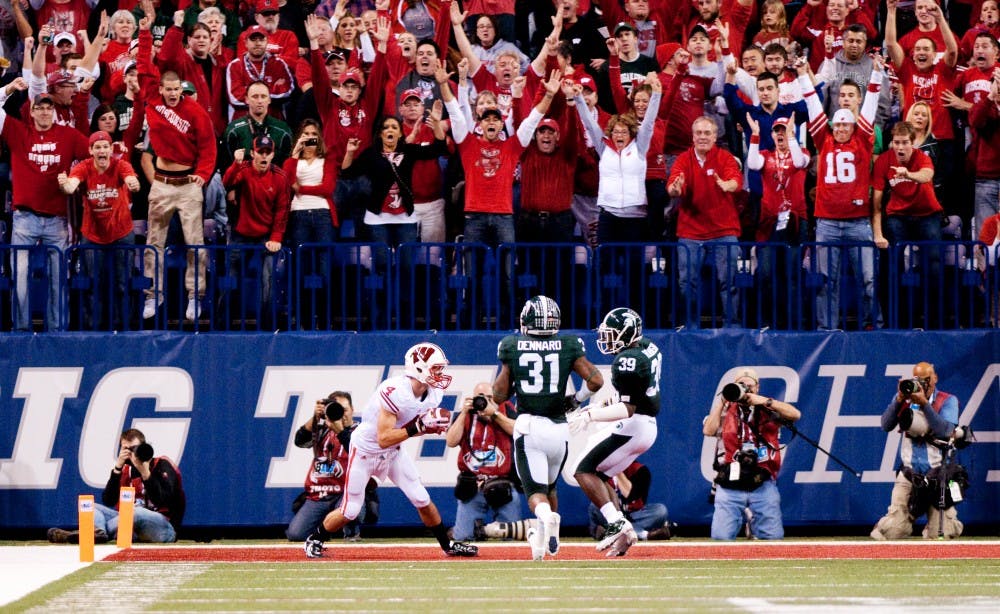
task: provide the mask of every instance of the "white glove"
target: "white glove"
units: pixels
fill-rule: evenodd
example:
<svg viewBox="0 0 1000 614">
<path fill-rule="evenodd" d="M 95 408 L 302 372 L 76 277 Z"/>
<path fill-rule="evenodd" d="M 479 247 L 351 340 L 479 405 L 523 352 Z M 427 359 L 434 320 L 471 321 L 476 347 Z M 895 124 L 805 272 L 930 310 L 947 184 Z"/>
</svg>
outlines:
<svg viewBox="0 0 1000 614">
<path fill-rule="evenodd" d="M 418 430 L 422 433 L 442 433 L 446 431 L 450 423 L 451 417 L 449 412 L 441 408 L 433 408 L 420 415 L 417 421 Z"/>
<path fill-rule="evenodd" d="M 577 434 L 586 430 L 592 421 L 592 417 L 588 409 L 582 409 L 567 415 L 569 428 L 571 434 Z"/>
</svg>

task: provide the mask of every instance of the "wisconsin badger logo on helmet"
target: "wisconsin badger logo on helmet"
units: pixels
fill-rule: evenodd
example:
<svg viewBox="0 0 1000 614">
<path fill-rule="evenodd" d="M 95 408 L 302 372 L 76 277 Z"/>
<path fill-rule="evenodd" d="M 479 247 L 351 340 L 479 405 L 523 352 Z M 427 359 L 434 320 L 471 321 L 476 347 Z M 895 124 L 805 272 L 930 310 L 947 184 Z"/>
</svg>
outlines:
<svg viewBox="0 0 1000 614">
<path fill-rule="evenodd" d="M 561 320 L 561 314 L 559 306 L 554 300 L 542 295 L 538 295 L 529 299 L 525 304 L 520 314 L 521 334 L 537 336 L 550 336 L 555 334 L 559 331 Z"/>
<path fill-rule="evenodd" d="M 406 375 L 435 388 L 445 389 L 451 384 L 452 377 L 443 373 L 444 367 L 449 364 L 442 349 L 437 345 L 430 343 L 420 343 L 408 349 L 405 355 L 405 371 Z"/>
</svg>

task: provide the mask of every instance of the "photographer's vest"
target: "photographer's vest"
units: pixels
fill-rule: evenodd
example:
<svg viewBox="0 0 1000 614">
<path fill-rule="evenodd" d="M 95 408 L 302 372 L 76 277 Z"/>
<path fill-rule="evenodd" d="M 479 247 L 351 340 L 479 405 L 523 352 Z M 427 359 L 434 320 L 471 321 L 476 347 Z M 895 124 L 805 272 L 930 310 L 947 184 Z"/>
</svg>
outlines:
<svg viewBox="0 0 1000 614">
<path fill-rule="evenodd" d="M 467 417 L 457 463 L 460 472 L 471 472 L 483 476 L 508 476 L 513 472 L 513 438 L 505 432 L 493 421 L 483 422 L 470 413 Z M 509 401 L 500 405 L 498 411 L 509 417 L 513 406 Z"/>
<path fill-rule="evenodd" d="M 900 449 L 900 456 L 903 466 L 912 469 L 916 456 L 918 468 L 926 465 L 931 468 L 939 466 L 942 460 L 942 455 L 940 449 L 928 443 L 934 439 L 933 432 L 922 438 L 913 438 L 904 433 Z M 935 390 L 930 404 L 935 413 L 939 414 L 945 403 L 952 395 L 940 390 Z"/>
<path fill-rule="evenodd" d="M 757 410 L 751 406 L 748 413 L 738 402 L 728 402 L 722 427 L 722 439 L 724 447 L 724 464 L 732 463 L 734 454 L 742 449 L 744 442 L 751 442 L 757 453 L 757 465 L 768 471 L 772 479 L 776 478 L 781 465 L 780 446 L 780 424 L 774 420 L 769 412 Z"/>
<path fill-rule="evenodd" d="M 304 484 L 308 499 L 316 501 L 342 493 L 346 476 L 346 470 L 348 454 L 332 429 L 324 427 L 325 432 L 315 438 L 313 449 L 313 459 L 306 476 Z"/>
</svg>

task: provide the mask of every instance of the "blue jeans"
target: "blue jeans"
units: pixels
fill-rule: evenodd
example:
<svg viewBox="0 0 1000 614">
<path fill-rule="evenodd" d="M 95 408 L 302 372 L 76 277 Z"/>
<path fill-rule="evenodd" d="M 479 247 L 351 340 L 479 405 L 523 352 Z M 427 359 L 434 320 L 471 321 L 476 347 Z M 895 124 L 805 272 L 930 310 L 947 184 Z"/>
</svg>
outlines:
<svg viewBox="0 0 1000 614">
<path fill-rule="evenodd" d="M 986 219 L 995 214 L 1000 213 L 1000 179 L 978 179 L 975 181 L 974 204 L 975 227 L 971 239 L 976 241 Z"/>
<path fill-rule="evenodd" d="M 699 302 L 701 270 L 706 253 L 710 250 L 714 261 L 717 282 L 727 325 L 738 325 L 739 298 L 731 281 L 736 272 L 739 250 L 736 236 L 726 236 L 715 239 L 701 241 L 689 239 L 679 239 L 678 260 L 678 276 L 680 289 L 686 300 L 687 310 L 687 327 L 696 329 L 700 324 Z"/>
<path fill-rule="evenodd" d="M 466 213 L 464 217 L 464 242 L 479 242 L 484 243 L 494 248 L 499 244 L 508 243 L 514 243 L 516 239 L 514 216 L 506 214 Z M 512 271 L 512 263 L 509 254 L 498 266 L 502 267 L 499 293 L 499 297 L 507 297 L 511 287 Z M 466 273 L 472 275 L 482 275 L 482 271 L 473 271 L 472 264 L 472 255 L 470 254 L 466 263 Z M 500 301 L 500 305 L 506 305 L 507 301 Z"/>
<path fill-rule="evenodd" d="M 826 277 L 826 283 L 821 285 L 816 297 L 817 328 L 821 330 L 839 329 L 840 311 L 840 275 L 841 247 L 822 247 L 817 248 L 818 254 L 817 272 Z M 875 289 L 875 248 L 853 246 L 848 249 L 848 258 L 858 289 L 862 293 L 861 308 L 858 315 L 859 327 L 871 326 L 879 329 L 883 324 Z M 820 218 L 816 220 L 816 241 L 820 243 L 855 242 L 873 243 L 873 233 L 869 218 L 860 218 L 843 220 Z"/>
<path fill-rule="evenodd" d="M 46 314 L 46 330 L 54 331 L 62 329 L 61 316 L 61 281 L 63 274 L 60 264 L 62 251 L 68 247 L 69 239 L 69 231 L 66 217 L 57 216 L 48 218 L 38 216 L 32 213 L 20 209 L 13 211 L 12 224 L 11 245 L 52 246 L 59 250 L 46 250 L 48 263 L 47 276 L 49 281 Z M 17 250 L 15 263 L 16 273 L 16 284 L 14 324 L 15 329 L 21 331 L 30 331 L 31 325 L 28 279 L 30 269 L 29 262 L 29 250 Z"/>
<path fill-rule="evenodd" d="M 88 241 L 83 243 L 88 249 L 82 253 L 87 273 L 94 281 L 91 300 L 84 299 L 85 322 L 81 326 L 94 329 L 123 330 L 128 328 L 131 310 L 130 306 L 128 281 L 131 276 L 129 272 L 136 253 L 128 248 L 135 244 L 134 231 L 102 249 L 99 244 Z M 109 299 L 106 316 L 104 306 L 105 298 Z"/>
<path fill-rule="evenodd" d="M 655 529 L 663 527 L 667 521 L 668 515 L 666 506 L 660 503 L 648 503 L 642 509 L 626 514 L 629 520 L 641 540 L 646 539 L 646 533 Z M 607 521 L 596 505 L 591 502 L 588 509 L 590 534 L 596 538 L 596 530 L 597 526 L 607 528 Z"/>
<path fill-rule="evenodd" d="M 154 543 L 170 543 L 176 541 L 176 533 L 166 516 L 136 504 L 134 508 L 133 533 L 135 541 Z M 94 517 L 95 529 L 103 529 L 111 540 L 117 536 L 119 515 L 118 511 L 95 502 L 95 512 Z"/>
<path fill-rule="evenodd" d="M 275 253 L 269 252 L 265 247 L 260 250 L 253 250 L 252 246 L 262 246 L 269 238 L 259 238 L 247 237 L 233 231 L 230 238 L 230 246 L 244 249 L 234 249 L 229 251 L 229 260 L 230 274 L 237 274 L 242 289 L 242 285 L 249 277 L 254 268 L 258 269 L 259 283 L 253 306 L 257 308 L 260 317 L 270 313 L 272 290 L 272 280 L 275 261 Z"/>
<path fill-rule="evenodd" d="M 291 541 L 304 541 L 318 526 L 329 513 L 339 507 L 343 495 L 336 495 L 325 500 L 317 500 L 306 499 L 301 507 L 295 514 L 286 530 L 286 536 Z M 345 537 L 360 535 L 360 525 L 364 520 L 367 506 L 362 506 L 358 517 L 343 527 Z"/>
<path fill-rule="evenodd" d="M 495 520 L 501 522 L 514 522 L 521 519 L 521 494 L 512 488 L 512 501 L 498 508 L 494 509 L 489 506 L 481 492 L 477 492 L 475 496 L 467 502 L 457 501 L 456 516 L 453 531 L 453 539 L 457 541 L 466 541 L 474 539 L 474 532 L 475 520 L 483 520 L 485 524 Z"/>
<path fill-rule="evenodd" d="M 734 540 L 745 520 L 744 509 L 749 508 L 753 514 L 750 522 L 752 534 L 759 539 L 782 539 L 784 536 L 780 504 L 780 495 L 774 480 L 768 480 L 755 490 L 748 492 L 719 486 L 716 491 L 711 530 L 711 539 L 722 540 Z"/>
</svg>

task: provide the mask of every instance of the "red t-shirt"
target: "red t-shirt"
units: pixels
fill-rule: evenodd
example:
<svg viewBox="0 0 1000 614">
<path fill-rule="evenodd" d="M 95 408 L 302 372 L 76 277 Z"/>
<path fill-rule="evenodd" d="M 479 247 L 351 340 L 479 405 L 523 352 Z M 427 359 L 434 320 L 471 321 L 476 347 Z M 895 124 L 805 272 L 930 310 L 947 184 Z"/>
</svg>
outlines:
<svg viewBox="0 0 1000 614">
<path fill-rule="evenodd" d="M 914 149 L 909 161 L 905 165 L 900 163 L 894 151 L 890 150 L 883 153 L 878 157 L 874 165 L 872 185 L 875 190 L 884 191 L 888 188 L 891 192 L 886 207 L 886 214 L 891 215 L 927 216 L 943 210 L 933 190 L 933 182 L 919 183 L 907 178 L 896 176 L 891 167 L 904 166 L 911 172 L 916 172 L 927 167 L 933 169 L 933 164 L 929 156 L 919 149 Z"/>
<path fill-rule="evenodd" d="M 990 91 L 993 67 L 987 70 L 983 70 L 977 67 L 971 67 L 958 73 L 955 85 L 961 96 L 965 101 L 975 104 L 987 97 Z"/>
<path fill-rule="evenodd" d="M 80 191 L 83 202 L 83 212 L 81 232 L 87 240 L 100 244 L 109 244 L 123 238 L 131 232 L 133 227 L 130 212 L 130 196 L 124 180 L 129 176 L 137 177 L 136 173 L 128 162 L 118 159 L 112 159 L 107 170 L 102 173 L 97 169 L 91 157 L 73 167 L 68 177 L 80 180 Z"/>
<path fill-rule="evenodd" d="M 941 103 L 941 97 L 944 91 L 954 89 L 956 70 L 940 61 L 929 70 L 925 71 L 918 70 L 911 58 L 907 57 L 899 69 L 898 74 L 903 90 L 903 97 L 904 115 L 916 101 L 925 101 L 931 106 L 933 117 L 932 132 L 938 140 L 954 139 L 954 133 L 948 109 Z"/>
<path fill-rule="evenodd" d="M 874 138 L 871 126 L 861 117 L 851 137 L 846 143 L 837 143 L 833 138 L 825 112 L 810 123 L 810 132 L 819 151 L 815 205 L 815 218 L 852 219 L 871 216 L 871 206 L 869 195 Z"/>
<path fill-rule="evenodd" d="M 512 189 L 514 173 L 524 148 L 516 137 L 491 142 L 482 137 L 470 134 L 458 146 L 466 178 L 466 200 L 464 212 L 471 213 L 513 214 L 513 194 Z"/>
<path fill-rule="evenodd" d="M 74 160 L 82 160 L 89 156 L 88 139 L 74 128 L 57 125 L 42 133 L 35 129 L 33 121 L 26 123 L 4 115 L 3 126 L 0 135 L 11 151 L 11 161 L 14 208 L 27 207 L 39 213 L 62 216 L 67 216 L 66 195 L 58 185 L 57 177 L 60 173 L 69 171 Z"/>
<path fill-rule="evenodd" d="M 901 37 L 898 41 L 906 57 L 910 56 L 917 41 L 922 38 L 926 38 L 932 40 L 935 45 L 936 56 L 935 63 L 939 62 L 945 53 L 946 46 L 941 29 L 935 23 L 935 28 L 929 32 L 921 32 L 918 26 Z"/>
</svg>

